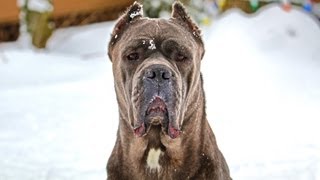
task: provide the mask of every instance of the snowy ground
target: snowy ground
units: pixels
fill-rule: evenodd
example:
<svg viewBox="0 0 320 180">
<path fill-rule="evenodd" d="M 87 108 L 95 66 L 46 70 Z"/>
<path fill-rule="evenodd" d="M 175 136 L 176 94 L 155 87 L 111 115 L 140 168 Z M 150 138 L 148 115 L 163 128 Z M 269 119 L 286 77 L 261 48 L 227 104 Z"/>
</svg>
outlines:
<svg viewBox="0 0 320 180">
<path fill-rule="evenodd" d="M 238 180 L 284 180 L 315 180 L 320 179 L 320 61 L 320 26 L 309 15 L 297 10 L 287 13 L 276 7 L 267 9 L 255 17 L 246 17 L 237 11 L 228 13 L 204 31 L 207 52 L 202 67 L 205 83 L 208 117 L 217 137 L 219 145 L 229 164 L 233 179 Z M 65 29 L 56 31 L 49 43 L 48 49 L 40 51 L 28 48 L 20 42 L 0 44 L 0 180 L 79 180 L 106 179 L 105 165 L 114 144 L 118 118 L 111 68 L 111 64 L 106 55 L 107 42 L 113 23 L 102 23 L 93 25 Z"/>
</svg>

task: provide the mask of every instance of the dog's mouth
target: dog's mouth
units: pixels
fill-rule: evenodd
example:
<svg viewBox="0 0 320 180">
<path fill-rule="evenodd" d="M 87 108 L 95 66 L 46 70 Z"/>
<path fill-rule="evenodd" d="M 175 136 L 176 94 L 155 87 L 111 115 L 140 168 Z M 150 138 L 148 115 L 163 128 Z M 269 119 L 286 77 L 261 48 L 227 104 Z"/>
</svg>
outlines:
<svg viewBox="0 0 320 180">
<path fill-rule="evenodd" d="M 169 135 L 172 139 L 174 139 L 178 137 L 180 133 L 179 129 L 174 127 L 172 123 L 172 119 L 171 119 L 168 111 L 168 107 L 165 101 L 159 96 L 155 96 L 148 105 L 145 112 L 144 119 L 144 120 L 139 122 L 142 122 L 137 125 L 139 126 L 135 126 L 134 131 L 135 135 L 139 137 L 146 135 L 150 130 L 153 126 L 161 126 L 164 133 Z"/>
<path fill-rule="evenodd" d="M 156 96 L 151 102 L 148 107 L 146 113 L 146 120 L 147 120 L 149 124 L 153 125 L 157 125 L 166 123 L 168 119 L 168 112 L 167 107 L 163 99 L 158 96 Z"/>
</svg>

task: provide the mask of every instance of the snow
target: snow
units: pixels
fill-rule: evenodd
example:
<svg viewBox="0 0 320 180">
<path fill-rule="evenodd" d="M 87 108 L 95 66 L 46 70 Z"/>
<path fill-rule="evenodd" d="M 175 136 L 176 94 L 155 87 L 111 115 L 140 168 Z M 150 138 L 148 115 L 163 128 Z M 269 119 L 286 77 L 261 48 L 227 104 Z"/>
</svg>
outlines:
<svg viewBox="0 0 320 180">
<path fill-rule="evenodd" d="M 17 2 L 19 7 L 20 7 L 24 6 L 27 1 L 28 5 L 28 9 L 33 10 L 39 12 L 51 12 L 53 11 L 53 7 L 51 3 L 47 0 L 27 0 L 29 1 L 23 0 L 18 0 Z"/>
<path fill-rule="evenodd" d="M 132 14 L 129 15 L 131 19 L 131 20 L 135 18 L 137 16 L 143 16 L 143 14 L 142 5 L 138 4 L 137 3 L 135 0 L 134 5 L 138 5 L 137 9 L 134 11 L 130 13 Z"/>
<path fill-rule="evenodd" d="M 228 162 L 234 180 L 267 180 L 271 179 L 310 180 L 320 179 L 320 133 L 319 129 L 320 111 L 320 26 L 311 16 L 296 8 L 288 13 L 277 7 L 265 8 L 256 16 L 247 17 L 237 11 L 231 11 L 215 21 L 212 26 L 204 29 L 204 38 L 206 45 L 206 54 L 202 62 L 202 69 L 207 100 L 207 110 L 208 118 L 217 138 L 218 144 Z M 115 142 L 118 118 L 111 66 L 106 53 L 108 40 L 114 21 L 92 25 L 56 30 L 46 50 L 36 50 L 22 46 L 26 42 L 4 43 L 0 45 L 0 179 L 18 180 L 22 179 L 53 180 L 79 180 L 106 179 L 105 165 Z"/>
<path fill-rule="evenodd" d="M 142 8 L 138 8 L 137 11 L 133 11 L 130 15 L 130 18 L 133 19 L 137 16 L 143 16 L 143 13 Z"/>
<path fill-rule="evenodd" d="M 132 19 L 136 17 L 136 16 L 140 16 L 141 15 L 140 11 L 138 12 L 134 12 L 130 14 L 130 18 Z"/>
<path fill-rule="evenodd" d="M 153 39 L 151 39 L 150 38 L 149 43 L 148 49 L 153 50 L 157 49 L 156 48 L 155 44 Z M 144 45 L 144 42 L 143 43 Z"/>
<path fill-rule="evenodd" d="M 230 166 L 234 179 L 320 179 L 320 158 L 319 154 L 320 142 L 316 137 L 320 137 L 319 126 L 320 110 L 320 31 L 319 24 L 304 13 L 296 10 L 286 14 L 279 8 L 265 9 L 259 16 L 246 17 L 239 13 L 235 12 L 228 14 L 218 21 L 215 27 L 205 34 L 207 55 L 202 64 L 207 98 L 208 116 L 211 121 L 221 148 L 229 163 L 238 162 Z"/>
</svg>

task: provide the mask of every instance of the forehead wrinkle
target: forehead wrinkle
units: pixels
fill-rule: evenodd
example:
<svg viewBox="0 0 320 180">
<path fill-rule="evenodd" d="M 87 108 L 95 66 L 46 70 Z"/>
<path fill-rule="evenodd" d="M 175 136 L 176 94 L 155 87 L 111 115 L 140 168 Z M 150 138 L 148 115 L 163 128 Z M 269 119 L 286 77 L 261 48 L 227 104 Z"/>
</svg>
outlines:
<svg viewBox="0 0 320 180">
<path fill-rule="evenodd" d="M 158 36 L 159 31 L 160 33 L 161 28 L 159 23 L 161 22 L 159 20 L 155 21 L 157 22 L 156 25 L 157 25 L 155 29 L 156 29 L 156 35 Z"/>
<path fill-rule="evenodd" d="M 182 27 L 169 20 L 161 19 L 157 19 L 145 18 L 147 19 L 142 19 L 132 24 L 129 27 L 124 34 L 123 40 L 128 42 L 132 41 L 147 40 L 151 39 L 156 41 L 161 42 L 167 39 L 173 39 L 173 40 L 187 48 L 194 48 L 194 47 L 196 43 L 194 39 L 192 38 L 187 38 L 192 34 Z M 179 37 L 183 37 L 186 39 L 179 39 Z M 132 36 L 132 33 L 136 35 Z M 126 44 L 127 47 L 130 44 Z M 164 36 L 166 39 L 163 39 Z M 183 40 L 187 40 L 187 42 L 185 41 Z"/>
<path fill-rule="evenodd" d="M 132 33 L 136 35 L 134 37 L 138 39 L 154 39 L 159 35 L 161 27 L 160 26 L 158 23 L 158 19 L 141 19 L 140 21 L 136 22 L 130 26 L 129 27 L 124 34 L 124 39 L 128 39 L 132 38 Z M 129 38 L 128 36 L 129 34 Z"/>
<path fill-rule="evenodd" d="M 163 19 L 153 19 L 149 18 L 147 19 L 141 19 L 141 21 L 140 22 L 136 22 L 130 26 L 124 36 L 124 39 L 128 39 L 127 35 L 132 33 L 134 33 L 136 38 L 144 39 L 154 39 L 154 40 L 158 39 L 164 35 L 164 34 L 168 36 L 169 37 L 174 37 L 178 34 L 182 35 L 186 34 L 185 30 L 167 20 Z M 179 28 L 178 32 L 177 29 L 177 28 Z M 131 33 L 127 33 L 130 32 L 131 32 Z M 128 37 L 131 38 L 133 37 Z"/>
<path fill-rule="evenodd" d="M 164 34 L 167 39 L 171 39 L 178 43 L 178 44 L 182 45 L 186 47 L 194 48 L 195 45 L 196 47 L 197 42 L 193 39 L 195 38 L 190 38 L 190 34 L 192 37 L 192 35 L 188 30 L 184 28 L 180 25 L 178 25 L 175 23 L 169 20 L 160 19 L 159 22 L 168 28 L 163 28 L 161 34 L 159 35 L 164 36 Z"/>
</svg>

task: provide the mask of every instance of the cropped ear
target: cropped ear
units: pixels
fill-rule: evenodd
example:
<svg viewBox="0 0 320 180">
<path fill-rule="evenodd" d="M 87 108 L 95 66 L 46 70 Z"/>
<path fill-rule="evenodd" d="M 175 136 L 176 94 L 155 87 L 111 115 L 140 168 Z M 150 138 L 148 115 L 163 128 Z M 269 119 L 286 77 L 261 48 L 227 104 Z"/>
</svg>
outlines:
<svg viewBox="0 0 320 180">
<path fill-rule="evenodd" d="M 111 35 L 111 39 L 109 43 L 109 49 L 110 51 L 110 46 L 112 46 L 114 45 L 125 30 L 129 24 L 139 19 L 143 16 L 143 9 L 141 4 L 137 2 L 134 2 L 127 10 L 118 20 L 115 26 Z"/>
<path fill-rule="evenodd" d="M 201 41 L 201 31 L 197 25 L 195 24 L 187 13 L 185 8 L 182 3 L 178 2 L 180 1 L 175 1 L 175 2 L 172 7 L 172 15 L 171 19 L 179 24 L 184 27 L 188 29 L 195 37 L 200 39 Z"/>
</svg>

